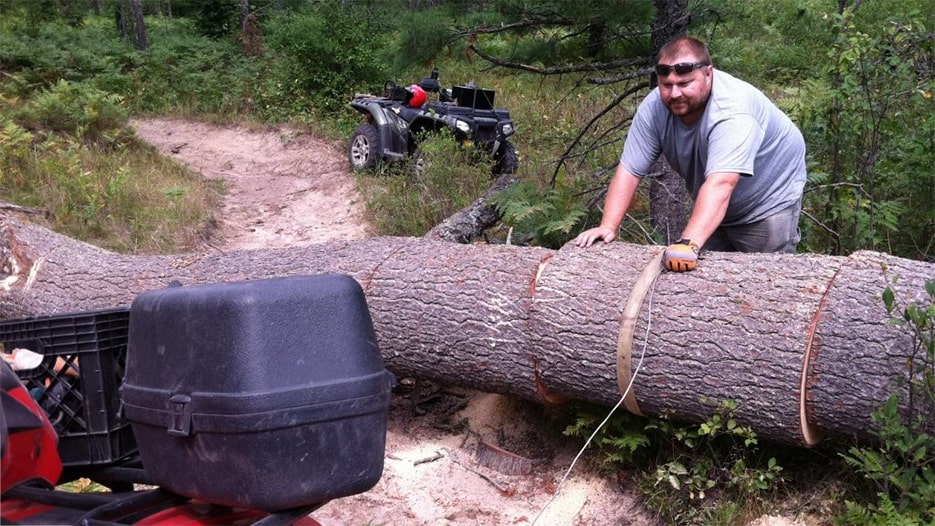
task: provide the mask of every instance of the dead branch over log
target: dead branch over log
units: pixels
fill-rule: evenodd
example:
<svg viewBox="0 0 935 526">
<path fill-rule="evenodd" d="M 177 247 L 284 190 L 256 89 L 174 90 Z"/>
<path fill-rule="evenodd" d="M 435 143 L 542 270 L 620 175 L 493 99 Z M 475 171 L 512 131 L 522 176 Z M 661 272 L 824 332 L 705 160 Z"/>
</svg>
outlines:
<svg viewBox="0 0 935 526">
<path fill-rule="evenodd" d="M 0 210 L 5 211 L 16 212 L 24 214 L 41 215 L 47 217 L 51 214 L 48 210 L 42 208 L 28 207 L 18 205 L 2 201 L 0 201 Z"/>
<path fill-rule="evenodd" d="M 386 365 L 397 374 L 539 400 L 577 399 L 611 405 L 619 399 L 616 356 L 621 314 L 639 274 L 661 248 L 617 243 L 585 249 L 569 246 L 557 251 L 531 247 L 455 244 L 420 238 L 376 238 L 285 249 L 162 256 L 130 256 L 115 254 L 6 217 L 0 221 L 1 285 L 0 320 L 128 305 L 138 293 L 177 281 L 185 285 L 334 272 L 351 275 L 364 287 Z M 644 415 L 668 414 L 691 423 L 708 419 L 718 401 L 733 400 L 738 404 L 737 419 L 768 440 L 811 446 L 825 435 L 867 438 L 873 424 L 870 415 L 905 376 L 912 340 L 908 330 L 890 324 L 881 299 L 882 290 L 897 277 L 896 292 L 902 303 L 921 300 L 925 281 L 935 276 L 935 265 L 864 251 L 848 258 L 813 255 L 707 253 L 698 270 L 684 274 L 662 273 L 647 295 L 634 330 L 631 363 L 641 365 L 634 382 L 635 397 Z"/>
<path fill-rule="evenodd" d="M 500 220 L 501 216 L 494 205 L 489 202 L 494 195 L 517 183 L 519 178 L 512 174 L 503 174 L 496 179 L 491 187 L 480 197 L 466 207 L 460 210 L 431 229 L 425 236 L 426 238 L 461 243 L 469 243 L 481 237 L 486 231 Z"/>
</svg>

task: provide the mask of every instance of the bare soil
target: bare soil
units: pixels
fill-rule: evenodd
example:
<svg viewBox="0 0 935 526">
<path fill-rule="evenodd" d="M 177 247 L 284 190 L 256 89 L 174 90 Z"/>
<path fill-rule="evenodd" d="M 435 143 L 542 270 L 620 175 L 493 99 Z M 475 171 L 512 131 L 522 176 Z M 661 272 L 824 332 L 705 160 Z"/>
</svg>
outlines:
<svg viewBox="0 0 935 526">
<path fill-rule="evenodd" d="M 494 394 L 435 386 L 403 380 L 403 388 L 393 395 L 386 438 L 386 453 L 382 478 L 370 491 L 330 502 L 311 515 L 323 525 L 373 525 L 486 526 L 539 524 L 543 526 L 610 525 L 656 526 L 660 523 L 644 508 L 627 475 L 600 470 L 599 459 L 590 447 L 569 471 L 585 440 L 561 437 L 560 426 L 547 408 Z M 308 132 L 283 127 L 252 129 L 169 119 L 150 119 L 133 122 L 139 136 L 163 152 L 209 179 L 223 179 L 226 190 L 221 208 L 216 212 L 217 232 L 204 248 L 224 250 L 298 246 L 338 239 L 360 239 L 374 235 L 345 157 L 344 146 L 321 139 Z M 749 526 L 804 526 L 808 523 L 781 517 L 763 516 Z"/>
<path fill-rule="evenodd" d="M 225 190 L 222 204 L 215 216 L 218 227 L 209 245 L 226 250 L 298 246 L 338 239 L 360 239 L 371 235 L 363 202 L 355 187 L 341 148 L 305 132 L 281 127 L 258 130 L 168 119 L 152 119 L 133 122 L 138 135 L 165 154 L 181 162 L 208 179 L 223 181 Z"/>
</svg>

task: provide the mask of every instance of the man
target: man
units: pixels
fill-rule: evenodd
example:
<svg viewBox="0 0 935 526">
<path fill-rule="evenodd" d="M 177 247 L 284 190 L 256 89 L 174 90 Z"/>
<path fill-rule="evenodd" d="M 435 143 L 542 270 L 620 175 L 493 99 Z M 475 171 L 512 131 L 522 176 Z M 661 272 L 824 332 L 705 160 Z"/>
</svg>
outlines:
<svg viewBox="0 0 935 526">
<path fill-rule="evenodd" d="M 680 37 L 666 44 L 660 51 L 656 69 L 658 85 L 639 106 L 634 118 L 615 174 L 608 189 L 601 224 L 580 234 L 575 241 L 578 247 L 587 247 L 600 239 L 607 243 L 613 241 L 636 192 L 640 180 L 649 173 L 659 155 L 664 155 L 671 166 L 684 179 L 694 201 L 692 212 L 678 242 L 668 247 L 663 258 L 666 268 L 675 272 L 695 269 L 699 250 L 762 252 L 795 252 L 799 240 L 798 223 L 806 175 L 804 139 L 794 123 L 761 92 L 749 84 L 713 67 L 708 50 L 702 42 L 690 37 Z"/>
</svg>

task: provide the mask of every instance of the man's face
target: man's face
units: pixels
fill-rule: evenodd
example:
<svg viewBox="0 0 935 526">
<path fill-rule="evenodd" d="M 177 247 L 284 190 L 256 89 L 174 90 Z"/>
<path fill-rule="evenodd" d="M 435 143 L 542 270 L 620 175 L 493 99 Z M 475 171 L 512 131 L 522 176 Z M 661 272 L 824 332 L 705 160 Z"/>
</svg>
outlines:
<svg viewBox="0 0 935 526">
<path fill-rule="evenodd" d="M 658 75 L 658 84 L 662 101 L 671 113 L 679 117 L 687 124 L 692 124 L 701 117 L 711 92 L 713 68 L 709 65 L 692 68 L 688 73 L 680 74 L 672 67 L 666 76 Z M 676 55 L 661 57 L 658 64 L 672 66 L 678 64 L 695 64 L 699 60 L 690 54 L 676 54 Z"/>
</svg>

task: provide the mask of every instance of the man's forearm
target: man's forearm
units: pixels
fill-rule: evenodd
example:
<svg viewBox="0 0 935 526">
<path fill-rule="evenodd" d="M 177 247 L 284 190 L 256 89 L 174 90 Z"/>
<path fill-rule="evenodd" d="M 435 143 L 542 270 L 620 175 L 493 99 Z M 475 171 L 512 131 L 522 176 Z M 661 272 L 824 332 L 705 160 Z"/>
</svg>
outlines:
<svg viewBox="0 0 935 526">
<path fill-rule="evenodd" d="M 687 225 L 683 231 L 682 238 L 687 238 L 696 242 L 699 246 L 703 245 L 718 227 L 725 216 L 731 195 L 739 179 L 739 174 L 733 173 L 717 173 L 709 175 L 700 190 Z"/>
</svg>

